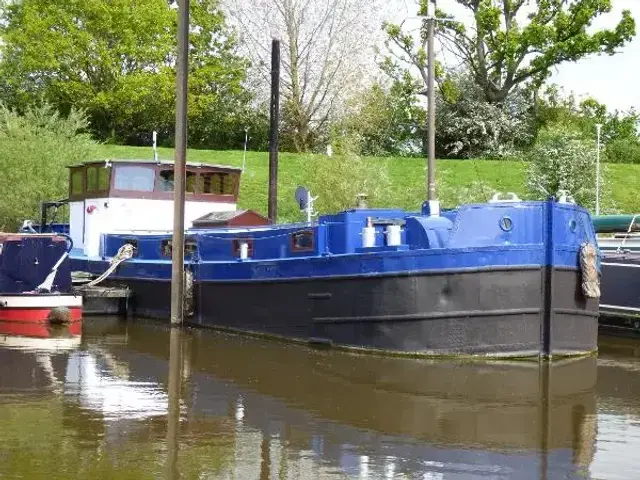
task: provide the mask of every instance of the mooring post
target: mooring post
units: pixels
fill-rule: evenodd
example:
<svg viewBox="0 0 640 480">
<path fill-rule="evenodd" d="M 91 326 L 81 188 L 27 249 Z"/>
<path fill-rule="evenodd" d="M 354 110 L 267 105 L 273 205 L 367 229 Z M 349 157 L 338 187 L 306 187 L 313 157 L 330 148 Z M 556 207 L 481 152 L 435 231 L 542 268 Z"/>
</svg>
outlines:
<svg viewBox="0 0 640 480">
<path fill-rule="evenodd" d="M 268 204 L 268 217 L 271 223 L 277 223 L 277 185 L 278 163 L 278 139 L 279 117 L 279 94 L 280 72 L 280 41 L 273 38 L 272 43 L 271 87 L 270 118 L 270 135 L 269 158 L 269 181 Z"/>
<path fill-rule="evenodd" d="M 166 478 L 170 479 L 179 478 L 178 462 L 180 419 L 180 403 L 182 380 L 183 355 L 182 354 L 183 330 L 175 328 L 171 328 L 170 335 L 169 370 L 168 381 L 168 400 L 167 423 L 166 435 L 167 455 L 165 466 L 166 474 Z"/>
<path fill-rule="evenodd" d="M 176 116 L 175 139 L 174 186 L 174 215 L 172 245 L 171 319 L 171 325 L 180 325 L 183 321 L 184 269 L 184 231 L 186 156 L 187 138 L 187 92 L 189 32 L 189 0 L 178 0 L 178 47 L 176 69 Z"/>
</svg>

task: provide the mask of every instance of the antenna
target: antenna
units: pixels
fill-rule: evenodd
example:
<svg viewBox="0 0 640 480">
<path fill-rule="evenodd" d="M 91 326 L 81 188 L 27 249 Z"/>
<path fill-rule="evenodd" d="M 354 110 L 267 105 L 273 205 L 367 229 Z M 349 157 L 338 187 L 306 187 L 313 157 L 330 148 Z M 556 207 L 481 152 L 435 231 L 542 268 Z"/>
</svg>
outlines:
<svg viewBox="0 0 640 480">
<path fill-rule="evenodd" d="M 301 210 L 305 211 L 307 216 L 307 223 L 311 223 L 311 218 L 319 213 L 314 212 L 313 205 L 314 201 L 319 197 L 312 197 L 308 189 L 300 185 L 295 192 L 295 198 Z"/>
<path fill-rule="evenodd" d="M 159 163 L 158 159 L 157 148 L 157 133 L 154 129 L 152 137 L 153 139 L 153 143 L 154 161 L 157 163 Z"/>
</svg>

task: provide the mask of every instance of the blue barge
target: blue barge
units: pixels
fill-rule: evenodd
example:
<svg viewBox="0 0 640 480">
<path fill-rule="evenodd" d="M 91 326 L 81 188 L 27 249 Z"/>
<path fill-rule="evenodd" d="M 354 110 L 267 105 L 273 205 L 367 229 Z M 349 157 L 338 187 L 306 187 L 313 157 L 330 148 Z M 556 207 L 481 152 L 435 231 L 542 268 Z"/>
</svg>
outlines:
<svg viewBox="0 0 640 480">
<path fill-rule="evenodd" d="M 487 203 L 464 205 L 454 210 L 440 211 L 437 202 L 425 202 L 419 211 L 358 208 L 320 216 L 315 222 L 273 225 L 256 213 L 243 220 L 236 206 L 241 170 L 223 166 L 187 164 L 185 271 L 187 276 L 186 317 L 189 324 L 372 351 L 410 355 L 460 355 L 510 357 L 543 357 L 587 354 L 596 350 L 599 288 L 599 254 L 591 218 L 584 208 L 562 200 L 530 201 L 496 199 Z M 67 228 L 75 246 L 70 255 L 72 270 L 104 277 L 103 285 L 128 287 L 133 294 L 129 307 L 134 315 L 168 320 L 170 313 L 173 162 L 114 160 L 81 164 L 70 169 L 70 224 Z M 204 220 L 227 218 L 215 227 Z"/>
</svg>

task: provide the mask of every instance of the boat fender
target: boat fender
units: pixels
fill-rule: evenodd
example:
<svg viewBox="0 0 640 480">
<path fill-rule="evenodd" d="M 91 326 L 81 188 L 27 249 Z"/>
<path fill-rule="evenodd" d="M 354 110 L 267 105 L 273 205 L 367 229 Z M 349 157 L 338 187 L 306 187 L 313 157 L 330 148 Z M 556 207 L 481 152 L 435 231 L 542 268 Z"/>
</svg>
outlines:
<svg viewBox="0 0 640 480">
<path fill-rule="evenodd" d="M 190 269 L 185 269 L 184 276 L 184 286 L 183 309 L 185 315 L 189 317 L 194 315 L 194 288 L 193 273 Z"/>
<path fill-rule="evenodd" d="M 600 273 L 598 269 L 598 252 L 596 247 L 592 243 L 584 242 L 580 248 L 580 265 L 582 277 L 582 289 L 583 295 L 587 298 L 600 298 Z"/>
<path fill-rule="evenodd" d="M 70 311 L 67 307 L 53 307 L 48 315 L 47 319 L 50 324 L 64 324 L 69 323 L 71 318 Z"/>
</svg>

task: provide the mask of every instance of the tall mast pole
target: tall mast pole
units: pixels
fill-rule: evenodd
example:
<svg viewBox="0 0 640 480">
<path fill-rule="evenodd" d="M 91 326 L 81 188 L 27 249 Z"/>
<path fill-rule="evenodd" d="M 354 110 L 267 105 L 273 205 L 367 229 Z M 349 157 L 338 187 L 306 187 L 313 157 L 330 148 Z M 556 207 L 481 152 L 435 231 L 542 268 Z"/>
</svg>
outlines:
<svg viewBox="0 0 640 480">
<path fill-rule="evenodd" d="M 279 141 L 278 137 L 279 121 L 279 97 L 280 75 L 280 40 L 272 39 L 271 85 L 270 116 L 269 168 L 268 205 L 268 217 L 271 223 L 277 223 L 277 197 L 278 175 L 278 155 Z"/>
<path fill-rule="evenodd" d="M 184 271 L 184 231 L 186 156 L 187 136 L 187 92 L 189 36 L 189 0 L 178 0 L 178 36 L 176 74 L 176 113 L 174 179 L 174 214 L 172 244 L 171 314 L 171 325 L 181 325 L 183 321 Z"/>
<path fill-rule="evenodd" d="M 435 162 L 435 53 L 434 46 L 435 24 L 435 3 L 429 0 L 427 4 L 427 20 L 428 66 L 428 149 L 428 177 L 427 181 L 428 201 L 436 201 Z"/>
</svg>

